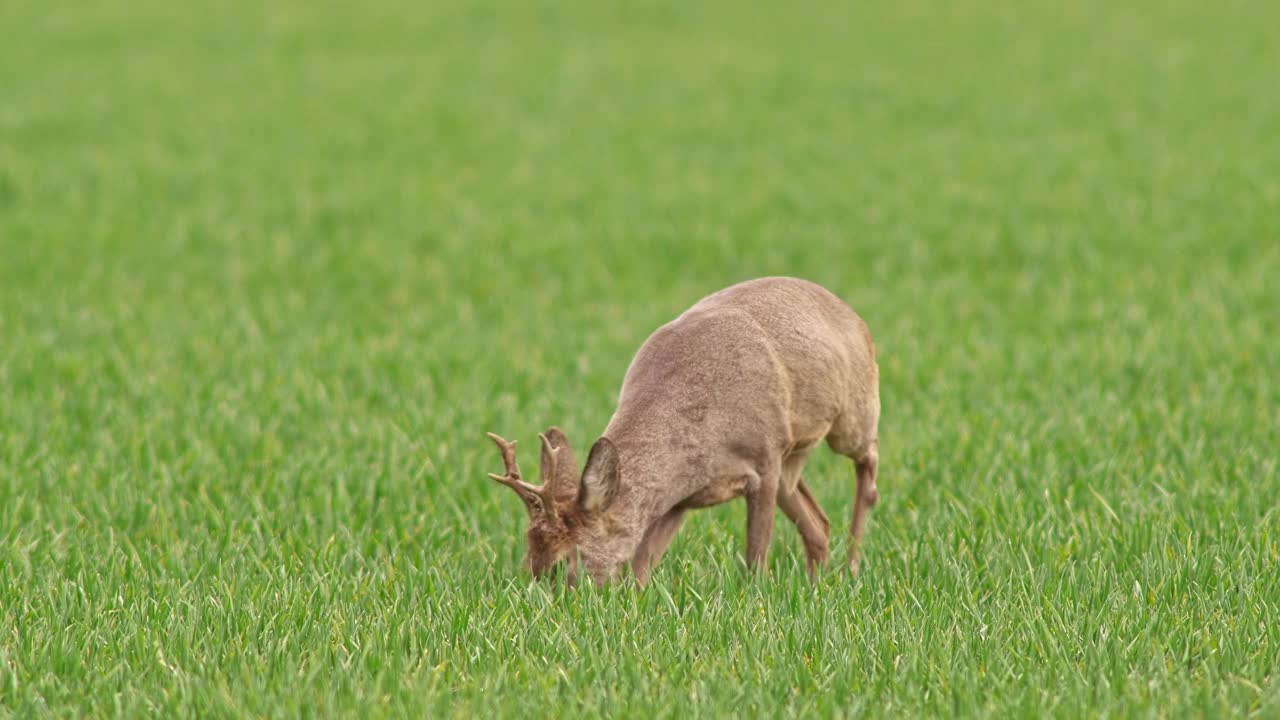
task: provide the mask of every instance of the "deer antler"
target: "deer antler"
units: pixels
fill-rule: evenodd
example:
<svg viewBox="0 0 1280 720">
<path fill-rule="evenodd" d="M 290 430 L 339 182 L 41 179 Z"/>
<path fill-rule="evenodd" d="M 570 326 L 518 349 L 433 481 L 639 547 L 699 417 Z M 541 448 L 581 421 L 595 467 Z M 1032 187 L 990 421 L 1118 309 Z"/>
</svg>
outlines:
<svg viewBox="0 0 1280 720">
<path fill-rule="evenodd" d="M 528 483 L 523 480 L 515 456 L 515 447 L 518 441 L 508 441 L 493 433 L 487 433 L 488 437 L 496 444 L 501 453 L 505 468 L 505 475 L 500 475 L 489 473 L 490 478 L 509 487 L 516 492 L 531 510 L 536 508 L 540 510 L 544 507 L 542 499 L 542 488 Z"/>
<path fill-rule="evenodd" d="M 558 427 L 552 427 L 538 436 L 542 444 L 542 493 L 544 497 L 553 499 L 558 503 L 570 502 L 578 495 L 578 470 L 573 450 L 563 432 Z"/>
</svg>

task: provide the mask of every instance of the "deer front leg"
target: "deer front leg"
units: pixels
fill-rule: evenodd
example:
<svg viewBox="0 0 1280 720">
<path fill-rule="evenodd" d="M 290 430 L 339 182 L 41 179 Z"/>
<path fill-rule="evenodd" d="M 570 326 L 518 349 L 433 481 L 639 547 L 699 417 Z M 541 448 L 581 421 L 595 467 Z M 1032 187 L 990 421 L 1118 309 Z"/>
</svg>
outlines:
<svg viewBox="0 0 1280 720">
<path fill-rule="evenodd" d="M 777 501 L 780 470 L 774 469 L 769 472 L 759 475 L 756 483 L 748 483 L 748 489 L 746 493 L 747 515 L 747 523 L 746 562 L 749 569 L 755 570 L 764 566 L 771 537 Z"/>
<path fill-rule="evenodd" d="M 646 532 L 632 559 L 632 570 L 638 584 L 642 586 L 646 584 L 652 569 L 657 563 L 671 543 L 682 521 L 684 513 L 684 509 L 673 509 L 653 523 Z"/>
</svg>

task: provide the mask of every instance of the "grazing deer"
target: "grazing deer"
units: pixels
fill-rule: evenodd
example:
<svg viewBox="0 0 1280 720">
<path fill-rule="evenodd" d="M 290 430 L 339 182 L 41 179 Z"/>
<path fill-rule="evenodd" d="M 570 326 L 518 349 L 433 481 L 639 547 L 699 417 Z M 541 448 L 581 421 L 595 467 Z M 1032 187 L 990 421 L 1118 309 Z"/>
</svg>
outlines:
<svg viewBox="0 0 1280 720">
<path fill-rule="evenodd" d="M 517 492 L 529 512 L 527 564 L 535 577 L 542 577 L 560 561 L 568 558 L 570 583 L 575 581 L 579 556 L 589 576 L 599 583 L 614 578 L 627 560 L 641 585 L 672 540 L 686 512 L 745 496 L 747 507 L 746 562 L 753 569 L 765 561 L 777 506 L 794 523 L 803 538 L 809 572 L 812 577 L 829 555 L 830 523 L 801 476 L 807 456 L 825 438 L 831 450 L 851 458 L 856 467 L 857 487 L 852 519 L 849 567 L 856 576 L 869 509 L 877 503 L 878 421 L 880 407 L 874 345 L 866 324 L 843 302 L 819 285 L 793 278 L 773 277 L 747 281 L 712 294 L 652 334 L 636 353 L 624 378 L 617 410 L 591 450 L 581 477 L 566 435 L 554 427 L 541 434 L 541 487 L 525 482 L 516 463 L 515 444 L 489 433 L 501 451 L 506 474 L 489 476 Z"/>
</svg>

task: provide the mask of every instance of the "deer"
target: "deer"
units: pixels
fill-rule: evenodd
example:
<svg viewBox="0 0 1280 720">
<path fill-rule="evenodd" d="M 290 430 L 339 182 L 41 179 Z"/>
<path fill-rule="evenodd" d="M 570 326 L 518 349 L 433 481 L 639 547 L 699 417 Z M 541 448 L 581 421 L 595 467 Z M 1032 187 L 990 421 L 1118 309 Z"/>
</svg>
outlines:
<svg viewBox="0 0 1280 720">
<path fill-rule="evenodd" d="M 566 564 L 568 584 L 576 584 L 580 566 L 597 585 L 616 580 L 628 562 L 635 580 L 642 588 L 674 538 L 687 512 L 746 498 L 746 566 L 754 572 L 765 565 L 777 508 L 793 523 L 802 538 L 808 574 L 813 579 L 829 558 L 831 524 L 801 474 L 810 454 L 824 439 L 831 450 L 852 460 L 856 482 L 848 558 L 849 572 L 857 577 L 869 512 L 877 503 L 879 376 L 874 344 L 866 323 L 843 301 L 820 285 L 796 277 L 764 277 L 736 284 L 704 297 L 675 319 L 655 330 L 636 352 L 624 376 L 616 409 L 603 432 L 591 447 L 581 473 L 567 436 L 554 425 L 541 434 L 540 486 L 525 481 L 516 459 L 516 442 L 488 433 L 500 452 L 505 472 L 488 476 L 516 492 L 528 511 L 526 566 L 537 580 Z"/>
</svg>

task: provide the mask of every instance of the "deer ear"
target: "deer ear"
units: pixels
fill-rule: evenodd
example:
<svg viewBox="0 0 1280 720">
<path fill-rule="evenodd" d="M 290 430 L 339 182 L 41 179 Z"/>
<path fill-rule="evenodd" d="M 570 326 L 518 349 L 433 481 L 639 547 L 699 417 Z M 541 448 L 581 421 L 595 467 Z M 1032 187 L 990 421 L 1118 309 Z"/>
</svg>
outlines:
<svg viewBox="0 0 1280 720">
<path fill-rule="evenodd" d="M 616 494 L 620 479 L 620 466 L 615 446 L 606 438 L 602 437 L 592 446 L 582 477 L 578 497 L 578 502 L 581 508 L 588 511 L 597 511 L 605 508 Z"/>
</svg>

